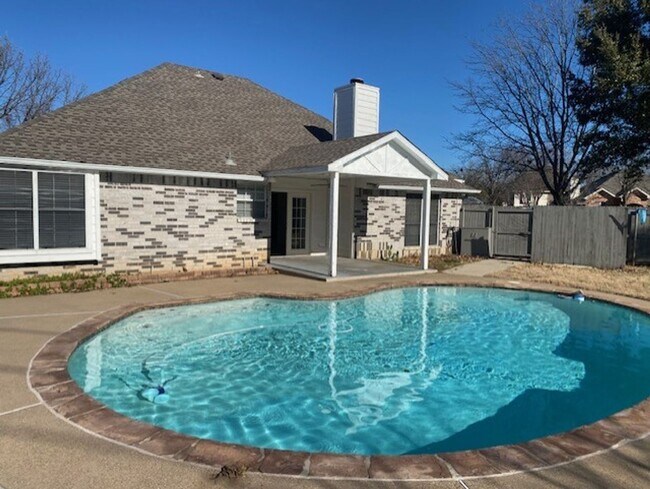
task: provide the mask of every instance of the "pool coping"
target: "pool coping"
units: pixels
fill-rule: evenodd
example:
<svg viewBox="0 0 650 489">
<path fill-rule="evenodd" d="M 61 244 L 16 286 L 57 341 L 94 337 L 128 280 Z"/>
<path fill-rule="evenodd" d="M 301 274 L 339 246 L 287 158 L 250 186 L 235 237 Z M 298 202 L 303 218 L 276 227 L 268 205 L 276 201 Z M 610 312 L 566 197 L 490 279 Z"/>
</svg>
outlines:
<svg viewBox="0 0 650 489">
<path fill-rule="evenodd" d="M 91 434 L 154 456 L 219 469 L 225 466 L 245 466 L 248 471 L 271 475 L 332 479 L 413 480 L 445 480 L 496 477 L 552 468 L 607 451 L 650 435 L 650 398 L 601 420 L 566 432 L 521 443 L 480 449 L 425 455 L 369 456 L 302 452 L 259 448 L 196 438 L 135 420 L 116 412 L 83 392 L 69 374 L 67 368 L 68 358 L 80 344 L 123 318 L 144 310 L 256 297 L 311 300 L 343 299 L 396 288 L 425 286 L 490 287 L 541 292 L 566 293 L 571 289 L 543 284 L 533 284 L 494 279 L 486 282 L 472 280 L 429 283 L 425 280 L 396 284 L 381 284 L 358 291 L 330 294 L 289 294 L 279 293 L 257 294 L 242 293 L 165 301 L 152 304 L 134 304 L 118 307 L 99 314 L 50 339 L 31 360 L 27 374 L 28 385 L 43 404 L 58 417 Z M 650 315 L 650 303 L 644 300 L 587 291 L 587 297 L 619 305 Z"/>
</svg>

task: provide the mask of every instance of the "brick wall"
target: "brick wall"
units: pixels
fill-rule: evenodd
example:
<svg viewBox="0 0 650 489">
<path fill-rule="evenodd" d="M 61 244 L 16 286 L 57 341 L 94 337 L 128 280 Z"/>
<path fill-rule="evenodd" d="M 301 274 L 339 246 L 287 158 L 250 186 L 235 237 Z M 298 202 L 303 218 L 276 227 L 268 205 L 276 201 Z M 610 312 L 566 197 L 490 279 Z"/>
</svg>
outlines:
<svg viewBox="0 0 650 489">
<path fill-rule="evenodd" d="M 362 189 L 357 189 L 355 197 L 354 224 L 354 231 L 357 238 L 357 253 L 359 257 L 376 259 L 389 250 L 402 252 L 404 245 L 404 234 L 406 201 L 404 195 L 380 196 L 378 192 Z"/>
<path fill-rule="evenodd" d="M 57 274 L 76 271 L 87 272 L 105 271 L 109 273 L 116 272 L 156 273 L 250 269 L 265 264 L 267 260 L 268 223 L 240 222 L 236 215 L 236 190 L 231 188 L 210 188 L 112 183 L 100 183 L 102 261 L 98 264 L 43 266 L 0 269 L 0 279 L 5 280 L 16 277 L 39 274 Z"/>
<path fill-rule="evenodd" d="M 404 255 L 419 254 L 420 247 L 405 247 L 404 240 L 406 197 L 405 192 L 381 192 L 376 190 L 356 189 L 355 200 L 354 231 L 357 238 L 357 256 L 361 258 L 378 259 L 385 255 L 388 250 Z M 430 253 L 447 253 L 451 251 L 451 238 L 447 238 L 447 228 L 459 226 L 459 218 L 462 199 L 442 196 L 441 201 L 440 217 L 441 223 L 441 230 L 438 244 L 430 247 Z M 432 205 L 437 205 L 437 201 L 432 199 Z"/>
<path fill-rule="evenodd" d="M 442 253 L 450 253 L 451 251 L 452 240 L 451 235 L 448 235 L 448 230 L 453 227 L 458 228 L 460 225 L 460 212 L 462 205 L 462 198 L 442 197 L 440 205 L 440 229 L 439 244 Z"/>
</svg>

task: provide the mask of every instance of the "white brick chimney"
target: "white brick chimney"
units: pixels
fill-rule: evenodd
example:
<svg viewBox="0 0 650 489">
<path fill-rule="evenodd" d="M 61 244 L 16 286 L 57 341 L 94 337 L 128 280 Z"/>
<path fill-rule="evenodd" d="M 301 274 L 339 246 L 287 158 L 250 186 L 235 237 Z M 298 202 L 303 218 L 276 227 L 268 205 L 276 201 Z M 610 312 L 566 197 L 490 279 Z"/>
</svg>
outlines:
<svg viewBox="0 0 650 489">
<path fill-rule="evenodd" d="M 335 89 L 334 94 L 334 139 L 342 139 L 378 133 L 379 129 L 379 110 L 380 88 L 365 84 L 363 80 L 358 78 L 352 78 L 349 84 Z"/>
</svg>

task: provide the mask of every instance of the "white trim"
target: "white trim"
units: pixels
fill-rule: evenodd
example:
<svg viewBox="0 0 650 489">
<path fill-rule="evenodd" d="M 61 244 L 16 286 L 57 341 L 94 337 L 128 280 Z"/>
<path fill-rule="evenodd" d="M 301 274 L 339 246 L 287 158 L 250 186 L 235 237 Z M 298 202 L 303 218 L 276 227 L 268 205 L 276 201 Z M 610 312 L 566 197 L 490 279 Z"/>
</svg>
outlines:
<svg viewBox="0 0 650 489">
<path fill-rule="evenodd" d="M 644 190 L 637 186 L 630 190 L 630 193 L 635 192 L 637 191 L 641 193 L 647 197 L 650 197 L 650 194 Z"/>
<path fill-rule="evenodd" d="M 328 245 L 329 265 L 329 276 L 333 278 L 337 276 L 338 239 L 339 225 L 339 194 L 340 174 L 337 172 L 332 173 L 330 178 L 329 199 L 329 241 Z"/>
<path fill-rule="evenodd" d="M 606 193 L 615 198 L 617 198 L 617 195 L 614 194 L 603 187 L 598 187 L 598 188 L 589 194 L 584 197 L 583 200 L 584 200 L 592 196 L 600 193 L 601 191 Z"/>
<path fill-rule="evenodd" d="M 16 165 L 28 167 L 47 168 L 52 168 L 56 169 L 98 172 L 133 173 L 148 174 L 170 176 L 185 176 L 189 177 L 252 181 L 261 182 L 265 180 L 262 176 L 223 173 L 165 169 L 143 167 L 81 163 L 64 161 L 0 156 L 0 164 Z"/>
<path fill-rule="evenodd" d="M 37 176 L 38 172 L 57 173 L 45 168 L 40 170 L 32 169 L 15 169 L 19 171 L 27 171 L 32 173 L 33 210 L 34 238 L 34 248 L 26 249 L 14 249 L 0 250 L 0 265 L 13 264 L 27 265 L 40 263 L 82 261 L 101 261 L 101 238 L 99 194 L 99 174 L 79 173 L 84 176 L 85 207 L 84 211 L 85 217 L 85 236 L 86 246 L 82 248 L 39 248 L 38 193 L 38 181 Z M 1 172 L 10 168 L 0 168 Z"/>
<path fill-rule="evenodd" d="M 398 190 L 412 192 L 422 192 L 422 187 L 418 187 L 405 185 L 386 185 L 382 184 L 377 186 L 378 189 L 387 190 Z M 472 189 L 449 189 L 433 187 L 431 189 L 431 193 L 458 193 L 479 194 L 482 192 L 480 190 Z"/>
<path fill-rule="evenodd" d="M 285 255 L 300 255 L 311 254 L 312 211 L 312 207 L 311 203 L 312 199 L 312 193 L 304 190 L 293 190 L 287 192 L 286 240 Z M 293 221 L 292 217 L 293 213 L 293 198 L 304 198 L 306 202 L 305 229 L 305 248 L 294 249 L 291 242 Z"/>
<path fill-rule="evenodd" d="M 38 173 L 34 171 L 30 173 L 32 173 L 32 215 L 33 237 L 33 245 L 34 249 L 40 249 L 40 226 L 39 215 L 38 208 L 39 210 L 38 187 Z"/>
<path fill-rule="evenodd" d="M 438 197 L 437 202 L 437 241 L 434 246 L 442 247 L 442 199 Z M 459 212 L 460 214 L 460 209 Z"/>
<path fill-rule="evenodd" d="M 421 268 L 425 272 L 428 268 L 428 266 L 430 219 L 431 189 L 431 180 L 427 179 L 425 182 L 422 203 L 420 234 L 420 238 Z"/>
<path fill-rule="evenodd" d="M 328 166 L 320 166 L 318 167 L 303 167 L 286 169 L 265 171 L 263 172 L 265 176 L 269 177 L 280 176 L 287 176 L 307 174 L 328 174 Z"/>
<path fill-rule="evenodd" d="M 347 163 L 384 145 L 390 142 L 394 142 L 411 155 L 420 163 L 420 170 L 424 170 L 423 176 L 429 176 L 436 180 L 448 181 L 449 177 L 447 173 L 425 154 L 421 151 L 407 139 L 396 130 L 387 134 L 379 139 L 360 148 L 332 162 L 325 166 L 309 166 L 309 162 L 306 161 L 303 167 L 265 171 L 261 172 L 267 177 L 280 176 L 287 176 L 309 174 L 322 174 L 334 172 L 340 172 Z M 375 175 L 346 173 L 346 175 L 369 176 L 377 176 Z M 413 177 L 402 177 L 402 179 L 413 179 Z"/>
<path fill-rule="evenodd" d="M 93 228 L 95 232 L 95 252 L 97 261 L 102 261 L 102 251 L 101 212 L 100 178 L 98 173 L 93 176 L 93 183 L 95 202 L 94 201 L 95 219 L 95 224 Z"/>
<path fill-rule="evenodd" d="M 357 150 L 350 153 L 328 165 L 328 171 L 338 171 L 342 170 L 345 164 L 388 143 L 395 142 L 416 158 L 423 168 L 425 175 L 438 180 L 448 180 L 448 174 L 436 164 L 426 155 L 397 131 L 393 131 L 377 140 Z"/>
</svg>

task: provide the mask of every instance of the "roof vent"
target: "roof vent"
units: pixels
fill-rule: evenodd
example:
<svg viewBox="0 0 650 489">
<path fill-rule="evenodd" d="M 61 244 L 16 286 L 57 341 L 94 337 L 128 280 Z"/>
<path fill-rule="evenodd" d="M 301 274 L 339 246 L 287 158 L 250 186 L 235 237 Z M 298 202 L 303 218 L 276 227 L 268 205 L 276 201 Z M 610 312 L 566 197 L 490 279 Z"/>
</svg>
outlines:
<svg viewBox="0 0 650 489">
<path fill-rule="evenodd" d="M 365 83 L 363 79 L 361 78 L 352 78 L 351 80 L 350 78 L 350 83 L 353 84 L 363 84 Z"/>
<path fill-rule="evenodd" d="M 224 80 L 224 75 L 220 73 L 216 72 L 211 72 L 211 76 L 215 79 L 220 81 Z"/>
<path fill-rule="evenodd" d="M 204 78 L 203 73 L 202 75 L 200 71 L 197 71 L 194 75 L 195 77 L 200 78 Z"/>
<path fill-rule="evenodd" d="M 232 155 L 233 154 L 229 151 L 227 156 L 225 158 L 225 165 L 230 166 L 237 166 L 237 164 L 233 158 Z"/>
</svg>

